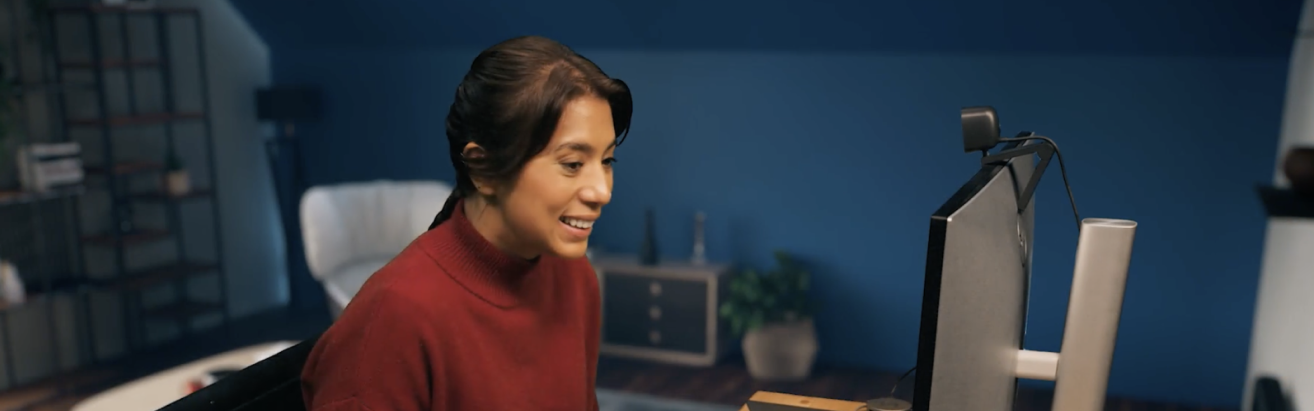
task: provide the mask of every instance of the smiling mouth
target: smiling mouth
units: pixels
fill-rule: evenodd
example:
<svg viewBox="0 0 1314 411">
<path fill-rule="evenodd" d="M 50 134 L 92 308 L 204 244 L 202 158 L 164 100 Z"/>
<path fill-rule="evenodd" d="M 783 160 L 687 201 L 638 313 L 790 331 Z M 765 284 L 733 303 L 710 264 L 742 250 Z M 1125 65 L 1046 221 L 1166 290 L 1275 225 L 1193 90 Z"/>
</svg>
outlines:
<svg viewBox="0 0 1314 411">
<path fill-rule="evenodd" d="M 593 225 L 595 221 L 591 220 L 585 220 L 574 218 L 566 217 L 562 217 L 559 219 L 562 223 L 571 227 L 583 230 L 589 230 Z"/>
</svg>

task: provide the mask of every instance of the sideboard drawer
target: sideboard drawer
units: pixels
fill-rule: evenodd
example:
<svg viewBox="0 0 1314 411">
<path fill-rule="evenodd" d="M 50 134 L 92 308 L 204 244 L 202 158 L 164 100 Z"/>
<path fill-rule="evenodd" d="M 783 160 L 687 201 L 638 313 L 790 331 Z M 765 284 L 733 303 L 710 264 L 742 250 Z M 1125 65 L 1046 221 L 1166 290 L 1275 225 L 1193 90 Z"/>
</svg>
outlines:
<svg viewBox="0 0 1314 411">
<path fill-rule="evenodd" d="M 660 348 L 692 353 L 701 353 L 707 350 L 707 332 L 709 301 L 709 288 L 707 283 L 688 280 L 657 279 L 633 276 L 618 275 L 608 278 L 604 286 L 605 304 L 604 341 L 624 345 Z"/>
<path fill-rule="evenodd" d="M 717 315 L 718 302 L 724 290 L 723 280 L 728 273 L 728 267 L 719 265 L 701 266 L 668 263 L 655 266 L 639 266 L 636 259 L 604 258 L 594 260 L 594 266 L 600 274 L 603 304 L 602 349 L 604 354 L 634 357 L 693 365 L 709 365 L 716 362 L 725 345 Z"/>
</svg>

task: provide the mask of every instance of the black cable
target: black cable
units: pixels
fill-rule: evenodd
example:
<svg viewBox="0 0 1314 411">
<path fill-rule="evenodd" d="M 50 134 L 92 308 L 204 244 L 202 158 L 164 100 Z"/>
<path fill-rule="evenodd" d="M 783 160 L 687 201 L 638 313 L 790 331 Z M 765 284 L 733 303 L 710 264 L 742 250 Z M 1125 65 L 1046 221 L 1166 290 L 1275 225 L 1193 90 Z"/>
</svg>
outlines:
<svg viewBox="0 0 1314 411">
<path fill-rule="evenodd" d="M 890 392 L 889 398 L 895 398 L 895 394 L 897 390 L 901 383 L 909 377 L 916 369 L 915 365 L 899 377 L 899 378 L 895 383 Z M 854 411 L 870 410 L 867 404 L 863 404 L 856 408 Z"/>
<path fill-rule="evenodd" d="M 916 367 L 914 366 L 907 371 L 897 380 L 895 384 L 892 388 L 890 394 L 891 397 L 894 397 L 895 393 L 902 382 L 916 370 Z"/>
<path fill-rule="evenodd" d="M 1031 140 L 1039 140 L 1049 145 L 1053 148 L 1058 159 L 1061 175 L 1067 192 L 1077 225 L 1078 232 L 1080 232 L 1081 224 L 1081 220 L 1075 204 L 1075 200 L 1066 174 L 1066 170 L 1061 152 L 1056 143 L 1048 137 L 1032 135 L 1013 138 L 1001 138 L 1000 142 L 1009 142 Z"/>
</svg>

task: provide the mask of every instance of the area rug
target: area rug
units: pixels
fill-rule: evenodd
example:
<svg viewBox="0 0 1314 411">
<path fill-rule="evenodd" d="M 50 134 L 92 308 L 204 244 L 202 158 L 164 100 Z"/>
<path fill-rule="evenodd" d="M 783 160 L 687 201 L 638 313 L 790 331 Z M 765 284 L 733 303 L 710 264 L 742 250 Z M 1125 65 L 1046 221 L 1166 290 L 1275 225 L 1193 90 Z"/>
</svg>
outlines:
<svg viewBox="0 0 1314 411">
<path fill-rule="evenodd" d="M 713 404 L 663 398 L 654 396 L 604 389 L 597 389 L 597 395 L 600 411 L 738 411 L 737 407 L 718 404 Z"/>
</svg>

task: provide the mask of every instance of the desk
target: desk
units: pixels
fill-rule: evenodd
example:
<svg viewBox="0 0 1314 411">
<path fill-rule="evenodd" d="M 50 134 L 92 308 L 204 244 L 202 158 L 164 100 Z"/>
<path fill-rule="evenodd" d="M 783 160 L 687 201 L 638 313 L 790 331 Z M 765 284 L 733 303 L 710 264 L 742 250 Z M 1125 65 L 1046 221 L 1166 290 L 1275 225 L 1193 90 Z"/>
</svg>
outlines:
<svg viewBox="0 0 1314 411">
<path fill-rule="evenodd" d="M 217 368 L 244 368 L 296 344 L 294 341 L 276 341 L 226 352 L 175 367 L 125 384 L 88 398 L 73 407 L 71 411 L 147 411 L 159 409 L 187 395 L 187 382 L 210 370 Z"/>
<path fill-rule="evenodd" d="M 809 397 L 780 393 L 764 391 L 758 391 L 749 399 L 752 401 L 797 406 L 826 411 L 854 411 L 865 405 L 864 403 L 821 398 Z M 740 407 L 740 411 L 749 411 L 747 405 Z"/>
</svg>

